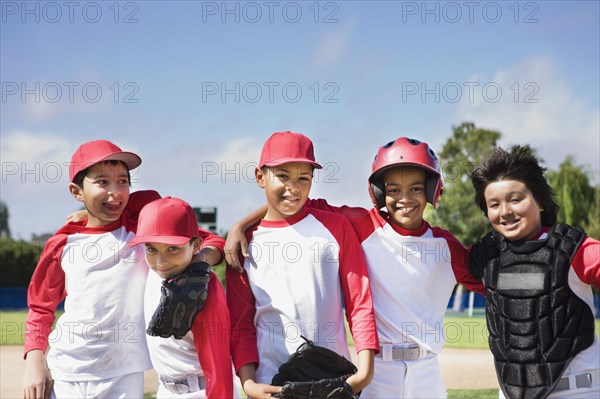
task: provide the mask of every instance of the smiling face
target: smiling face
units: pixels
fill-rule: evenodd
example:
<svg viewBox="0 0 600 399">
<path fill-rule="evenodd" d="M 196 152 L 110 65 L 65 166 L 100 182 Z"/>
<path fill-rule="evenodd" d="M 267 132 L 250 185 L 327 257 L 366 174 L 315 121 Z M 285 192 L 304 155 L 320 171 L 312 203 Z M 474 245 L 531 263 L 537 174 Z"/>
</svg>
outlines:
<svg viewBox="0 0 600 399">
<path fill-rule="evenodd" d="M 307 163 L 294 162 L 272 167 L 263 167 L 265 168 L 255 170 L 257 183 L 265 190 L 268 210 L 265 216 L 265 220 L 275 220 L 284 219 L 297 214 L 306 202 L 308 198 L 312 184 L 313 174 L 313 167 Z"/>
<path fill-rule="evenodd" d="M 188 267 L 191 262 L 192 258 L 197 251 L 199 240 L 195 240 L 180 246 L 158 243 L 145 243 L 145 258 L 148 266 L 164 279 L 168 279 L 182 273 Z"/>
<path fill-rule="evenodd" d="M 96 164 L 88 168 L 81 186 L 74 183 L 70 183 L 70 190 L 73 197 L 79 201 L 84 203 L 88 213 L 88 220 L 87 227 L 95 227 L 108 225 L 118 220 L 127 205 L 130 191 L 128 170 L 122 162 L 107 161 Z"/>
<path fill-rule="evenodd" d="M 514 180 L 501 180 L 489 184 L 485 189 L 484 193 L 487 209 L 487 216 L 494 229 L 508 239 L 512 241 L 527 239 L 532 237 L 542 229 L 541 216 L 543 210 L 536 201 L 531 191 L 521 182 Z"/>
<path fill-rule="evenodd" d="M 425 189 L 425 180 L 426 176 L 425 171 L 421 168 L 410 166 L 399 166 L 386 171 L 383 176 L 385 188 L 385 200 L 387 211 L 390 216 L 391 220 L 403 228 L 413 230 L 421 227 L 423 219 L 423 214 L 427 204 Z"/>
</svg>

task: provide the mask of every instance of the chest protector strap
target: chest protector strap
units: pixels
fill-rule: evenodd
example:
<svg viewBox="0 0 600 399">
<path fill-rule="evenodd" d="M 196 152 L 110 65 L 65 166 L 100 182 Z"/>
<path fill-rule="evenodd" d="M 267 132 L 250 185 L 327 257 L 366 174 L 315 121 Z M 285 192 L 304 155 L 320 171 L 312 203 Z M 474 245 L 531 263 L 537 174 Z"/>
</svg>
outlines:
<svg viewBox="0 0 600 399">
<path fill-rule="evenodd" d="M 559 223 L 550 231 L 547 239 L 513 243 L 494 233 L 497 252 L 492 259 L 488 259 L 482 273 L 487 295 L 486 313 L 490 344 L 500 385 L 507 398 L 516 399 L 545 398 L 551 393 L 569 363 L 577 354 L 591 345 L 594 339 L 594 317 L 589 305 L 572 292 L 567 282 L 572 259 L 585 237 L 583 230 Z"/>
</svg>

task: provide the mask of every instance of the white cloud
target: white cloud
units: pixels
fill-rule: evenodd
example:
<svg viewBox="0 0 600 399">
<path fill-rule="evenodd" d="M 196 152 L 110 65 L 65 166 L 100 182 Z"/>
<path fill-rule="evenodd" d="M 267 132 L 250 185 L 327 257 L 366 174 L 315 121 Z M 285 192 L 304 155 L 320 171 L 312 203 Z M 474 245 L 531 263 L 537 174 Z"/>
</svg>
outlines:
<svg viewBox="0 0 600 399">
<path fill-rule="evenodd" d="M 356 27 L 356 22 L 351 22 L 341 30 L 325 34 L 316 45 L 309 57 L 309 66 L 316 68 L 326 68 L 334 65 L 340 61 L 347 52 L 349 48 L 352 34 Z"/>
<path fill-rule="evenodd" d="M 74 146 L 70 141 L 51 133 L 41 133 L 37 134 L 25 131 L 13 131 L 2 135 L 1 143 L 2 173 L 2 186 L 1 197 L 3 201 L 7 203 L 9 210 L 9 222 L 14 236 L 18 238 L 29 239 L 32 233 L 37 233 L 53 231 L 62 224 L 67 214 L 78 208 L 78 204 L 70 198 L 67 190 L 68 184 L 68 163 Z"/>
<path fill-rule="evenodd" d="M 498 71 L 488 80 L 478 75 L 468 81 L 480 83 L 475 89 L 473 101 L 469 102 L 465 92 L 458 105 L 456 112 L 456 120 L 473 120 L 480 127 L 501 130 L 503 137 L 500 144 L 504 146 L 515 144 L 528 144 L 537 149 L 549 167 L 554 168 L 569 154 L 576 155 L 577 163 L 590 165 L 597 173 L 600 161 L 600 115 L 599 110 L 576 96 L 553 58 L 541 55 L 528 58 L 522 62 L 507 69 Z M 497 98 L 496 89 L 501 88 L 501 96 L 497 102 L 492 102 Z M 483 88 L 487 84 L 487 98 L 483 93 Z"/>
<path fill-rule="evenodd" d="M 25 100 L 19 108 L 23 118 L 28 120 L 41 121 L 72 115 L 97 115 L 107 112 L 110 108 L 110 104 L 114 103 L 113 94 L 105 86 L 104 90 L 99 84 L 94 90 L 99 87 L 102 92 L 96 91 L 102 94 L 95 94 L 85 97 L 74 95 L 71 103 L 68 93 L 62 93 L 60 99 L 54 100 L 58 97 L 48 97 L 41 94 L 37 100 L 32 97 Z"/>
<path fill-rule="evenodd" d="M 257 166 L 263 142 L 249 137 L 221 139 L 214 143 L 195 141 L 193 145 L 144 149 L 142 154 L 144 161 L 137 176 L 140 182 L 135 188 L 154 189 L 164 196 L 168 195 L 182 198 L 194 206 L 209 207 L 214 206 L 218 207 L 218 229 L 228 230 L 232 224 L 260 206 L 264 201 L 264 194 L 254 181 L 254 168 Z M 161 154 L 160 158 L 150 152 L 158 150 Z"/>
<path fill-rule="evenodd" d="M 27 131 L 17 130 L 2 135 L 2 142 L 1 153 L 3 162 L 13 162 L 24 163 L 33 162 L 67 162 L 70 158 L 73 147 L 72 143 L 64 138 L 54 134 L 46 133 L 35 134 Z"/>
</svg>

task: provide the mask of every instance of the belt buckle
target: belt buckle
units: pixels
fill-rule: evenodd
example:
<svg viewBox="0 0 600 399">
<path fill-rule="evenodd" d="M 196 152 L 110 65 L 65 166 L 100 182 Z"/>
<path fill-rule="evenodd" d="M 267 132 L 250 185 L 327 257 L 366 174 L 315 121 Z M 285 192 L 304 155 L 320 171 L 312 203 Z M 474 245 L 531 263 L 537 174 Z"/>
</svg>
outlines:
<svg viewBox="0 0 600 399">
<path fill-rule="evenodd" d="M 416 346 L 405 347 L 397 346 L 392 347 L 392 354 L 393 360 L 416 360 L 420 358 L 421 351 L 420 350 L 420 346 Z"/>
<path fill-rule="evenodd" d="M 421 354 L 421 347 L 419 346 L 415 346 L 417 347 L 410 347 L 404 350 L 408 352 L 408 359 L 406 360 L 416 360 L 420 358 Z"/>
<path fill-rule="evenodd" d="M 190 387 L 185 383 L 188 382 L 184 380 L 182 381 L 178 381 L 163 379 L 161 377 L 161 380 L 166 389 L 171 393 L 176 394 L 182 394 L 190 392 Z"/>
<path fill-rule="evenodd" d="M 575 376 L 576 387 L 579 388 L 588 388 L 592 386 L 592 374 L 590 373 L 584 373 Z"/>
</svg>

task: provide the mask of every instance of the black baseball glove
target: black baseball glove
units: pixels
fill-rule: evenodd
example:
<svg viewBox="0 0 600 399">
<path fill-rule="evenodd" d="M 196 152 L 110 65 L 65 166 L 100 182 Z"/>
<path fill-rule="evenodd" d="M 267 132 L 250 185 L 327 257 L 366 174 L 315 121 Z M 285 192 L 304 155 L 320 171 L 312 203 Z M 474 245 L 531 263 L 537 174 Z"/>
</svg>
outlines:
<svg viewBox="0 0 600 399">
<path fill-rule="evenodd" d="M 161 290 L 162 296 L 159 304 L 153 315 L 146 331 L 148 335 L 166 338 L 173 336 L 177 339 L 183 338 L 191 329 L 195 316 L 201 311 L 205 304 L 208 292 L 208 286 L 210 279 L 210 265 L 204 261 L 191 264 L 180 274 L 162 282 Z"/>
<path fill-rule="evenodd" d="M 314 345 L 312 341 L 302 337 L 306 341 L 289 357 L 288 361 L 280 366 L 278 372 L 272 379 L 272 385 L 282 386 L 281 392 L 272 396 L 285 399 L 326 398 L 357 398 L 350 386 L 346 383 L 346 379 L 357 372 L 356 366 L 346 358 L 326 348 Z"/>
</svg>

